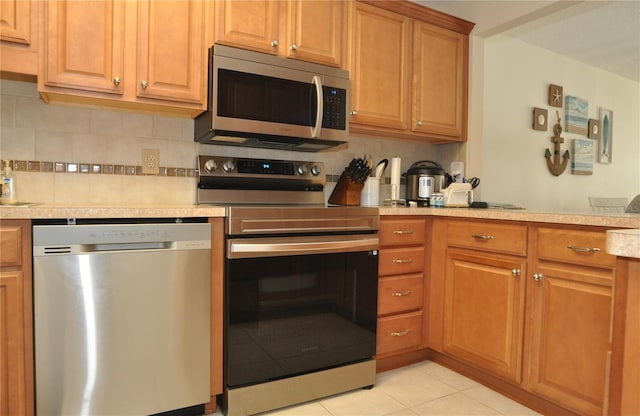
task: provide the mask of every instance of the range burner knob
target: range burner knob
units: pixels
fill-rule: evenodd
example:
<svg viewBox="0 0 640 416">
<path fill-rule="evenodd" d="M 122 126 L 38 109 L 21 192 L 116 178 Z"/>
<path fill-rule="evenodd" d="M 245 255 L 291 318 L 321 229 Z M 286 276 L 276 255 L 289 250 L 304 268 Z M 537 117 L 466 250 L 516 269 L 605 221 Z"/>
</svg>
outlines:
<svg viewBox="0 0 640 416">
<path fill-rule="evenodd" d="M 311 168 L 311 173 L 313 176 L 317 176 L 320 175 L 321 171 L 321 170 L 317 165 L 313 165 Z"/>
<path fill-rule="evenodd" d="M 307 167 L 305 164 L 301 164 L 299 165 L 298 165 L 296 170 L 297 170 L 298 175 L 305 175 L 307 172 Z"/>
<path fill-rule="evenodd" d="M 235 169 L 235 165 L 233 161 L 234 160 L 228 160 L 223 163 L 223 169 L 225 173 L 233 172 Z"/>
<path fill-rule="evenodd" d="M 215 161 L 216 160 L 210 159 L 205 162 L 204 167 L 205 171 L 212 173 L 216 171 L 217 169 L 217 165 Z"/>
</svg>

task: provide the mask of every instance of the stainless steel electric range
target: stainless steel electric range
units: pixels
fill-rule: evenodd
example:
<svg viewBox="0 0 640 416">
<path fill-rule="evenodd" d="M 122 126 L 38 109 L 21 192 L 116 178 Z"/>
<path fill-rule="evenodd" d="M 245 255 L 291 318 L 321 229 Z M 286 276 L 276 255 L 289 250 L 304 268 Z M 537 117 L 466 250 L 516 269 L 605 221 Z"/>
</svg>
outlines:
<svg viewBox="0 0 640 416">
<path fill-rule="evenodd" d="M 225 228 L 224 369 L 225 394 L 222 402 L 227 415 L 249 415 L 362 387 L 371 387 L 375 382 L 375 366 L 379 219 L 377 209 L 354 207 L 327 207 L 324 201 L 325 173 L 323 163 L 208 156 L 199 156 L 198 203 L 225 205 L 227 212 Z"/>
</svg>

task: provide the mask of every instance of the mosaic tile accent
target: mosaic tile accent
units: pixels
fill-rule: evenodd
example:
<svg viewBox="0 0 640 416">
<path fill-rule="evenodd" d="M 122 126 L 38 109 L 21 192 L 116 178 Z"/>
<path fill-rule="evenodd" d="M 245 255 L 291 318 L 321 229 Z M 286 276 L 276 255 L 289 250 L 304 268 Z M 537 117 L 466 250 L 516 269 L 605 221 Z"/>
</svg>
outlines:
<svg viewBox="0 0 640 416">
<path fill-rule="evenodd" d="M 138 176 L 190 177 L 197 177 L 197 170 L 193 168 L 173 167 L 160 167 L 158 175 L 151 175 L 142 173 L 142 166 L 104 164 L 80 162 L 29 161 L 15 160 L 9 160 L 9 165 L 13 171 L 20 172 L 60 173 L 73 174 L 96 174 Z M 5 161 L 0 162 L 0 169 L 4 169 L 5 165 Z"/>
</svg>

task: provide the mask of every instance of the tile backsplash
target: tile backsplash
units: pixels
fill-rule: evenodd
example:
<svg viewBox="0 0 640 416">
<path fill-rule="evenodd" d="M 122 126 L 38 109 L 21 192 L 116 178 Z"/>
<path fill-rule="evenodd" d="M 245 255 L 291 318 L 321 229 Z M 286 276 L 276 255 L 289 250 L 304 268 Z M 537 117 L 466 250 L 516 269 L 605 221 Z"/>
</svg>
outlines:
<svg viewBox="0 0 640 416">
<path fill-rule="evenodd" d="M 198 144 L 193 139 L 193 120 L 156 114 L 132 112 L 77 105 L 45 105 L 39 97 L 35 83 L 0 79 L 0 160 L 9 160 L 15 172 L 17 197 L 19 201 L 45 203 L 78 204 L 196 204 L 196 155 L 213 155 L 321 161 L 325 164 L 328 180 L 325 192 L 328 197 L 339 175 L 352 158 L 370 154 L 374 161 L 395 156 L 402 157 L 404 171 L 416 160 L 427 159 L 440 161 L 446 169 L 452 160 L 463 160 L 464 144 L 433 145 L 422 143 L 352 136 L 347 149 L 317 153 L 305 153 Z M 159 149 L 159 175 L 142 174 L 142 149 Z"/>
</svg>

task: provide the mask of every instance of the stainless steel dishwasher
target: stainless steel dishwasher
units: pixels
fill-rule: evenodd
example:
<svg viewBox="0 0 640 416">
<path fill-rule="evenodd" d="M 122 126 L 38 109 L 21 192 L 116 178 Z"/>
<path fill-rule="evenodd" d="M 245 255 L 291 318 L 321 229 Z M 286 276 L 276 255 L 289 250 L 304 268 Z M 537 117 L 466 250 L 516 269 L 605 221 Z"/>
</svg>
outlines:
<svg viewBox="0 0 640 416">
<path fill-rule="evenodd" d="M 209 376 L 209 344 L 211 228 L 207 222 L 193 223 L 175 219 L 170 223 L 130 220 L 123 223 L 66 221 L 62 224 L 33 224 L 36 407 L 38 416 L 59 415 L 147 415 L 180 409 L 181 414 L 202 414 L 202 404 L 210 401 Z"/>
</svg>

